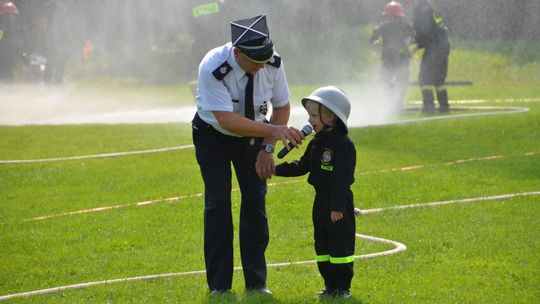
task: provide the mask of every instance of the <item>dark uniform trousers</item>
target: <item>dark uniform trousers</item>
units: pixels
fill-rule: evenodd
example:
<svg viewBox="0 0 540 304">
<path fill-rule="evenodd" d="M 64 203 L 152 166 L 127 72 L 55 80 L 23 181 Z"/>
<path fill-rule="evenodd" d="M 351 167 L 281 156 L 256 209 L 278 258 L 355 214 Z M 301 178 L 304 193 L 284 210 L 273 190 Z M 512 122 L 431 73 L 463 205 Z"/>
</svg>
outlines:
<svg viewBox="0 0 540 304">
<path fill-rule="evenodd" d="M 419 79 L 419 83 L 422 89 L 424 105 L 428 110 L 433 108 L 434 105 L 433 86 L 437 94 L 437 99 L 442 110 L 445 110 L 449 108 L 447 91 L 445 84 L 447 75 L 450 46 L 447 42 L 443 41 L 441 42 L 436 42 L 430 45 L 426 46 L 420 67 Z"/>
<path fill-rule="evenodd" d="M 265 196 L 267 189 L 267 183 L 260 179 L 255 170 L 255 163 L 263 138 L 257 138 L 253 145 L 249 145 L 249 138 L 241 138 L 224 135 L 203 121 L 196 115 L 193 121 L 193 138 L 197 159 L 205 186 L 204 233 L 204 248 L 207 280 L 210 290 L 226 290 L 232 288 L 233 268 L 233 236 L 234 232 L 231 207 L 231 182 L 232 178 L 231 163 L 234 167 L 241 193 L 240 222 L 239 233 L 241 258 L 246 288 L 258 288 L 266 285 L 266 266 L 265 253 L 269 240 L 268 225 L 265 208 Z"/>
<path fill-rule="evenodd" d="M 355 244 L 355 237 L 356 225 L 354 215 L 353 195 L 350 189 L 347 196 L 347 200 L 343 214 L 343 219 L 333 224 L 330 219 L 331 209 L 329 203 L 329 196 L 328 192 L 321 188 L 317 188 L 312 215 L 314 229 L 315 249 L 317 256 L 329 255 L 331 257 L 349 257 L 354 256 Z M 349 290 L 353 276 L 353 262 L 343 263 L 335 263 L 331 261 L 318 261 L 318 267 L 327 288 L 336 289 Z"/>
</svg>

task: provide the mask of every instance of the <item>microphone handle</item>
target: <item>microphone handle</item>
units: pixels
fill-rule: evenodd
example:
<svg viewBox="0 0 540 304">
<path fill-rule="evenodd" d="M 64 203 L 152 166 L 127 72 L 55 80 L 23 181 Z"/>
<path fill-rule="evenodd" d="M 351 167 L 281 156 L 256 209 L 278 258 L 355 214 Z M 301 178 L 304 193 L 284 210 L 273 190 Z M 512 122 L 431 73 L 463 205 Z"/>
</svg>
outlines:
<svg viewBox="0 0 540 304">
<path fill-rule="evenodd" d="M 289 142 L 286 148 L 285 146 L 282 150 L 281 149 L 277 155 L 278 158 L 281 159 L 287 155 L 294 147 L 293 143 L 291 142 Z M 303 128 L 301 131 L 304 135 L 305 136 L 309 135 Z"/>
<path fill-rule="evenodd" d="M 294 146 L 293 146 L 292 142 L 289 142 L 286 148 L 285 146 L 282 150 L 281 149 L 277 155 L 278 158 L 280 159 L 284 157 L 291 151 Z M 288 150 L 287 148 L 288 146 Z"/>
</svg>

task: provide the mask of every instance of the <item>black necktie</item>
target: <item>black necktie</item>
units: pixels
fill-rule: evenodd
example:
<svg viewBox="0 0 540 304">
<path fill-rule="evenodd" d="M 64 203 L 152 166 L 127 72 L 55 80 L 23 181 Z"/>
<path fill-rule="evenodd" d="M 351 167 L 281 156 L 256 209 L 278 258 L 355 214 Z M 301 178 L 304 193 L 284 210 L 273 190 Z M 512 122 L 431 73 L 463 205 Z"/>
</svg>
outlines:
<svg viewBox="0 0 540 304">
<path fill-rule="evenodd" d="M 247 73 L 246 74 L 247 78 L 248 76 L 248 81 L 245 90 L 245 101 L 244 99 L 245 107 L 245 117 L 249 119 L 254 120 L 254 114 L 253 93 L 253 74 Z"/>
</svg>

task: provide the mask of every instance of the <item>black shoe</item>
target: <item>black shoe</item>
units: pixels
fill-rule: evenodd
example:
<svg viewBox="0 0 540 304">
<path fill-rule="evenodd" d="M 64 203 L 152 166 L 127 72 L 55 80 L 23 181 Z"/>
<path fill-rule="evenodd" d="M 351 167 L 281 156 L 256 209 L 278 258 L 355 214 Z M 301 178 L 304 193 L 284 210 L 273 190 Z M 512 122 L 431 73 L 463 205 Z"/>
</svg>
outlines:
<svg viewBox="0 0 540 304">
<path fill-rule="evenodd" d="M 424 114 L 434 114 L 435 112 L 435 107 L 432 105 L 424 105 L 421 109 L 421 113 Z"/>
<path fill-rule="evenodd" d="M 349 299 L 351 296 L 351 294 L 349 290 L 337 289 L 336 289 L 333 294 L 334 297 L 339 298 Z"/>
<path fill-rule="evenodd" d="M 230 290 L 228 289 L 214 289 L 210 291 L 210 296 L 218 296 L 225 295 L 230 293 Z"/>
<path fill-rule="evenodd" d="M 317 296 L 322 297 L 333 296 L 335 290 L 331 288 L 325 287 L 324 289 L 318 292 L 317 291 Z"/>
<path fill-rule="evenodd" d="M 263 295 L 271 296 L 273 295 L 272 293 L 267 287 L 263 286 L 264 287 L 247 288 L 247 291 L 251 293 L 257 293 Z"/>
<path fill-rule="evenodd" d="M 442 113 L 449 113 L 450 111 L 449 106 L 442 106 L 439 108 L 439 112 Z"/>
</svg>

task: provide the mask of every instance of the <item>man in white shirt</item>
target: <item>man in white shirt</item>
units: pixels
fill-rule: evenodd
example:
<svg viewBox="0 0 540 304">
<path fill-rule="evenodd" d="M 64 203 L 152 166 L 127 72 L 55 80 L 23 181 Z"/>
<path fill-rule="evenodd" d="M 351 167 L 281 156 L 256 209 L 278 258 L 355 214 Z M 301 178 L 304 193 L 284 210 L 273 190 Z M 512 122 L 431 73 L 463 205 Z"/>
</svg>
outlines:
<svg viewBox="0 0 540 304">
<path fill-rule="evenodd" d="M 247 290 L 272 295 L 266 284 L 266 263 L 264 254 L 269 240 L 268 226 L 265 208 L 266 180 L 274 174 L 274 160 L 273 156 L 275 141 L 280 140 L 285 146 L 290 142 L 295 146 L 303 141 L 304 135 L 298 129 L 286 126 L 290 112 L 289 91 L 283 64 L 270 39 L 265 15 L 231 22 L 232 41 L 208 52 L 199 66 L 198 91 L 196 99 L 197 112 L 193 120 L 193 139 L 196 150 L 196 155 L 205 186 L 204 237 L 204 246 L 207 280 L 211 294 L 220 294 L 231 290 L 233 273 L 233 230 L 231 206 L 231 162 L 234 167 L 241 193 L 240 222 L 239 234 L 242 265 Z M 271 106 L 273 115 L 267 121 L 267 112 Z"/>
</svg>

